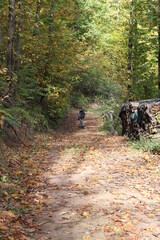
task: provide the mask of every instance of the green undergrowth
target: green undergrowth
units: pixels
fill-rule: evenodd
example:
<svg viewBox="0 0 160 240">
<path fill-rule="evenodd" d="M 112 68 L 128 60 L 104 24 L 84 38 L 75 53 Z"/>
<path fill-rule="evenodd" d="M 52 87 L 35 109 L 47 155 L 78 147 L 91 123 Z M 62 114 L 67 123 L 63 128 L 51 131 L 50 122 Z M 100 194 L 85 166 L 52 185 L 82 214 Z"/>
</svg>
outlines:
<svg viewBox="0 0 160 240">
<path fill-rule="evenodd" d="M 122 102 L 122 89 L 121 85 L 117 83 L 110 80 L 111 79 L 105 80 L 103 79 L 98 89 L 99 96 L 99 100 L 101 107 L 101 115 L 103 119 L 104 123 L 102 129 L 102 130 L 107 131 L 108 134 L 115 135 L 113 134 L 120 135 L 121 133 L 121 122 L 119 116 L 119 114 Z"/>
<path fill-rule="evenodd" d="M 129 146 L 130 144 L 134 150 L 135 149 L 141 150 L 145 152 L 149 152 L 148 151 L 154 154 L 156 153 L 160 153 L 160 140 L 158 139 L 151 139 L 147 137 L 142 136 L 140 140 L 131 142 L 129 142 Z"/>
<path fill-rule="evenodd" d="M 107 132 L 107 133 L 112 135 L 116 134 L 117 135 L 121 135 L 122 129 L 121 122 L 119 116 L 120 109 L 121 105 L 119 103 L 118 104 L 114 98 L 113 100 L 109 101 L 102 105 L 101 110 L 101 114 L 103 118 L 104 123 L 102 129 L 102 130 Z"/>
<path fill-rule="evenodd" d="M 71 103 L 70 103 L 72 107 L 76 108 L 80 108 L 80 107 L 84 109 L 87 109 L 89 104 L 89 102 L 93 101 L 92 100 L 91 97 L 89 97 L 83 96 L 85 95 L 79 92 L 73 92 L 71 96 Z"/>
<path fill-rule="evenodd" d="M 122 130 L 121 124 L 119 120 L 118 115 L 115 115 L 115 119 L 114 117 L 113 121 L 108 117 L 104 119 L 104 123 L 102 127 L 102 131 L 106 131 L 108 134 L 113 135 L 121 135 L 121 130 L 122 132 L 121 128 Z"/>
</svg>

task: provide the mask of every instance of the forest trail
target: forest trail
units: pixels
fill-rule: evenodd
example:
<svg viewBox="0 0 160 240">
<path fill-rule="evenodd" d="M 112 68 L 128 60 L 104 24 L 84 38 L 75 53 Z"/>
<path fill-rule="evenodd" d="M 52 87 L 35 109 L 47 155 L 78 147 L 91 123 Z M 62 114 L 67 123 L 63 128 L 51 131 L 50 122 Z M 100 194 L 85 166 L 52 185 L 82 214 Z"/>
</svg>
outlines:
<svg viewBox="0 0 160 240">
<path fill-rule="evenodd" d="M 159 186 L 160 178 L 160 163 L 150 155 L 135 151 L 128 147 L 126 141 L 123 137 L 115 136 L 107 136 L 104 132 L 100 131 L 101 121 L 95 114 L 87 113 L 85 121 L 86 128 L 84 130 L 80 129 L 77 119 L 77 112 L 73 112 L 71 118 L 67 121 L 66 129 L 62 129 L 55 137 L 48 139 L 47 144 L 52 144 L 52 150 L 46 157 L 46 161 L 47 169 L 42 177 L 42 181 L 46 180 L 46 184 L 37 194 L 45 200 L 45 206 L 43 210 L 37 217 L 36 223 L 41 227 L 34 237 L 35 240 L 93 240 L 140 239 L 147 239 L 149 240 L 160 239 L 160 190 Z"/>
</svg>

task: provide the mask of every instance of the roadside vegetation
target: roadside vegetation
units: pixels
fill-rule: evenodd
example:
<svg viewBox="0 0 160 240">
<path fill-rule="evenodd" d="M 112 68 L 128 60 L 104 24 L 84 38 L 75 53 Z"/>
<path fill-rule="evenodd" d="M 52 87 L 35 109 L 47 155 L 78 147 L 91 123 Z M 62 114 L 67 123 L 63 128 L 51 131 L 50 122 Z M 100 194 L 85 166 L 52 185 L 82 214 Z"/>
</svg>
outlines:
<svg viewBox="0 0 160 240">
<path fill-rule="evenodd" d="M 158 139 L 154 139 L 150 138 L 147 136 L 142 136 L 140 140 L 130 142 L 130 145 L 134 148 L 132 149 L 136 149 L 141 150 L 145 152 L 149 152 L 153 154 L 160 154 L 160 141 L 158 137 Z"/>
<path fill-rule="evenodd" d="M 34 186 L 39 183 L 38 179 L 43 170 L 43 165 L 46 154 L 50 151 L 50 136 L 56 134 L 55 130 L 62 124 L 69 115 L 70 109 L 83 107 L 86 111 L 90 103 L 97 103 L 99 107 L 99 112 L 104 122 L 103 128 L 108 134 L 121 135 L 121 122 L 118 116 L 121 105 L 124 101 L 152 98 L 158 98 L 160 90 L 160 36 L 160 21 L 159 16 L 160 8 L 156 0 L 130 1 L 126 0 L 118 1 L 111 0 L 105 1 L 97 0 L 93 1 L 75 0 L 18 0 L 0 0 L 0 132 L 0 238 L 5 240 L 26 239 L 32 237 L 35 226 L 29 216 L 30 211 L 36 215 L 41 209 L 41 204 L 45 202 L 43 197 L 34 197 Z M 159 141 L 141 138 L 141 140 L 133 143 L 134 147 L 146 151 L 159 152 Z"/>
</svg>

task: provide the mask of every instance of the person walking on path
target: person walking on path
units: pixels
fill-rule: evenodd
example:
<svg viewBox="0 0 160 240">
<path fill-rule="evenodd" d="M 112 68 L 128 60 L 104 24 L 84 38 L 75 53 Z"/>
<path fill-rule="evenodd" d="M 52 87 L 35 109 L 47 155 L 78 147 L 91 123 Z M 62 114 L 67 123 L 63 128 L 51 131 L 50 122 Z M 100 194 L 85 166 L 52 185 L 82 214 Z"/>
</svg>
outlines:
<svg viewBox="0 0 160 240">
<path fill-rule="evenodd" d="M 85 112 L 81 107 L 78 115 L 78 120 L 80 121 L 81 127 L 83 130 L 85 128 L 84 123 L 84 121 L 83 121 L 85 117 Z"/>
</svg>

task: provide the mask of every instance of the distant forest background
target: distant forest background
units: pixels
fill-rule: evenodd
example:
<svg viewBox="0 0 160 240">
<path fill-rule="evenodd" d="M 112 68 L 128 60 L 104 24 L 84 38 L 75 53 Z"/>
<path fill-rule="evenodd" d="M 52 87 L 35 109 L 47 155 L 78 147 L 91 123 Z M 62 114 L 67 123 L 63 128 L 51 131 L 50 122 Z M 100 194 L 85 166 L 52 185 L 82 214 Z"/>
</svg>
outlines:
<svg viewBox="0 0 160 240">
<path fill-rule="evenodd" d="M 38 131 L 45 130 L 50 127 L 54 127 L 64 118 L 71 107 L 82 107 L 86 108 L 88 102 L 97 101 L 102 105 L 102 111 L 106 112 L 111 110 L 118 111 L 122 101 L 146 99 L 159 97 L 160 83 L 160 1 L 149 0 L 41 0 L 0 0 L 0 7 L 0 117 L 1 132 L 6 123 L 12 126 L 20 126 L 24 124 Z"/>
</svg>

